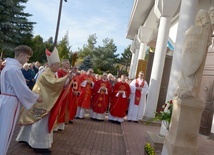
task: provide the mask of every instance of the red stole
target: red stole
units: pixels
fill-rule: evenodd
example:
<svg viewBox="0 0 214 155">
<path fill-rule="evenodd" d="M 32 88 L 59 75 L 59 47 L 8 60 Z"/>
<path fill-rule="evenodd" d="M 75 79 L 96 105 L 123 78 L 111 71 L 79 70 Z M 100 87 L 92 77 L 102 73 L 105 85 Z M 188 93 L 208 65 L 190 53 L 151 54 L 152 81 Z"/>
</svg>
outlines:
<svg viewBox="0 0 214 155">
<path fill-rule="evenodd" d="M 66 88 L 62 90 L 61 94 L 60 95 L 55 104 L 50 113 L 48 124 L 48 128 L 49 132 L 50 133 L 54 127 L 60 123 L 65 122 L 64 119 L 65 121 L 65 117 L 67 102 L 66 102 L 68 99 L 68 95 L 70 91 L 71 83 L 73 82 L 70 82 Z M 65 69 L 62 69 L 62 68 L 57 71 L 58 77 L 59 78 L 66 76 L 69 73 L 64 70 Z"/>
<path fill-rule="evenodd" d="M 141 96 L 141 91 L 136 89 L 135 94 L 135 103 L 134 101 L 135 105 L 139 105 L 140 100 Z M 139 84 L 138 80 L 136 80 L 136 84 L 135 85 L 136 87 L 140 87 L 143 88 L 144 86 L 144 79 L 140 85 Z"/>
<path fill-rule="evenodd" d="M 77 108 L 79 95 L 74 95 L 73 93 L 74 91 L 78 91 L 78 93 L 80 88 L 79 83 L 79 76 L 75 75 L 77 76 L 74 76 L 72 79 L 73 81 L 71 86 L 72 90 L 69 90 L 73 92 L 68 94 L 71 96 L 69 98 L 69 102 L 68 100 L 69 104 L 68 106 L 69 118 L 67 119 L 71 120 L 75 117 Z"/>
<path fill-rule="evenodd" d="M 72 82 L 70 82 L 68 86 L 62 91 L 54 106 L 51 111 L 50 114 L 48 122 L 48 129 L 49 133 L 52 131 L 55 126 L 59 124 L 59 118 L 57 117 L 62 117 L 62 114 L 63 110 L 62 112 L 63 103 L 64 103 L 66 98 L 68 95 L 69 94 Z M 65 105 L 64 106 L 65 108 Z"/>
</svg>

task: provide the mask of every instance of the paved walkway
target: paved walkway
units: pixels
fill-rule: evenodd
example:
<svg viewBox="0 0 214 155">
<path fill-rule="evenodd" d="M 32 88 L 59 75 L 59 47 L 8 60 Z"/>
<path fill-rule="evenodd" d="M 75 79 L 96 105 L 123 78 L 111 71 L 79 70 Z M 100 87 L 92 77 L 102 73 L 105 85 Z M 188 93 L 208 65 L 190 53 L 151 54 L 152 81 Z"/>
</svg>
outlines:
<svg viewBox="0 0 214 155">
<path fill-rule="evenodd" d="M 141 123 L 128 122 L 126 121 L 120 125 L 111 123 L 106 120 L 103 122 L 99 122 L 93 121 L 87 117 L 84 119 L 75 119 L 73 124 L 67 124 L 65 130 L 63 131 L 54 132 L 54 142 L 52 148 L 52 155 L 144 155 L 144 150 L 143 148 L 146 142 L 149 142 L 147 134 L 147 131 L 159 132 L 160 128 L 159 126 L 146 125 Z M 33 152 L 34 151 L 24 144 L 18 143 L 15 140 L 16 137 L 19 131 L 19 127 L 17 124 L 10 147 L 8 151 L 7 155 L 40 155 Z M 199 155 L 214 155 L 214 140 L 207 139 L 207 137 L 199 135 Z"/>
</svg>

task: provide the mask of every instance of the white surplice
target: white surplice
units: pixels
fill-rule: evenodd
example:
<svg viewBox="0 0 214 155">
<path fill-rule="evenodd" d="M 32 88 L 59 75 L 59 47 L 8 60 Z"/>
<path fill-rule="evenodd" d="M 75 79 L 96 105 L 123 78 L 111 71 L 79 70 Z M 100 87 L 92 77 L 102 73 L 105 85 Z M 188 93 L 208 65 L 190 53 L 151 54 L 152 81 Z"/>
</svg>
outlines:
<svg viewBox="0 0 214 155">
<path fill-rule="evenodd" d="M 145 113 L 146 100 L 146 96 L 148 92 L 149 88 L 147 83 L 148 82 L 144 81 L 144 85 L 141 91 L 141 97 L 139 103 L 139 105 L 137 105 L 134 103 L 135 101 L 136 82 L 136 78 L 135 80 L 133 80 L 130 84 L 131 91 L 129 107 L 128 112 L 127 119 L 133 121 L 137 121 L 143 119 L 143 117 Z M 143 80 L 138 78 L 138 80 L 139 84 L 140 86 L 143 81 Z"/>
<path fill-rule="evenodd" d="M 22 65 L 15 59 L 10 58 L 6 59 L 6 64 L 4 68 L 1 73 L 1 86 L 0 105 L 0 155 L 6 155 L 13 133 L 17 120 L 19 113 L 21 103 L 26 109 L 28 109 L 35 103 L 39 96 L 33 92 L 27 87 L 25 79 L 21 71 Z"/>
</svg>

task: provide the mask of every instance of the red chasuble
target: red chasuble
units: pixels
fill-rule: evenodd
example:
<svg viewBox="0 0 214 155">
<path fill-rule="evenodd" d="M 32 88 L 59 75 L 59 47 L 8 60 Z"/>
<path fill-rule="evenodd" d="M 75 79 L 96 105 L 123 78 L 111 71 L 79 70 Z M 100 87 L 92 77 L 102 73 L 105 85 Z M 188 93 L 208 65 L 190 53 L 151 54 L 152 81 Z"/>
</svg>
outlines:
<svg viewBox="0 0 214 155">
<path fill-rule="evenodd" d="M 136 89 L 135 94 L 135 103 L 134 101 L 135 105 L 139 105 L 139 104 L 141 97 L 141 91 Z M 144 86 L 144 79 L 140 85 L 139 86 L 139 82 L 140 81 L 136 80 L 136 84 L 135 85 L 136 87 L 140 87 L 143 88 Z"/>
<path fill-rule="evenodd" d="M 96 81 L 94 77 L 92 76 L 90 76 L 86 74 L 82 74 L 81 76 L 80 74 L 80 84 L 85 81 L 87 81 L 86 84 L 86 86 L 85 87 L 81 86 L 81 90 L 78 102 L 78 106 L 82 107 L 83 108 L 88 109 L 90 108 L 90 104 L 92 95 L 92 82 L 95 82 Z"/>
<path fill-rule="evenodd" d="M 130 87 L 127 83 L 119 82 L 115 84 L 113 90 L 112 96 L 112 100 L 110 104 L 110 114 L 115 117 L 124 118 L 122 117 L 126 116 L 126 110 L 128 109 L 128 105 L 129 97 L 131 90 L 130 92 Z M 124 91 L 126 95 L 126 98 L 124 98 L 123 99 L 122 94 L 119 94 L 117 98 L 116 94 L 120 91 Z"/>
<path fill-rule="evenodd" d="M 93 93 L 92 97 L 93 95 L 91 102 L 91 108 L 94 112 L 98 113 L 102 113 L 106 112 L 107 108 L 108 108 L 110 95 L 112 90 L 111 85 L 109 82 L 110 81 L 97 80 L 99 81 L 96 81 L 93 89 Z M 106 92 L 103 88 L 103 90 L 99 89 L 102 87 L 107 89 L 107 95 Z M 100 92 L 97 91 L 101 90 L 100 91 Z"/>
</svg>

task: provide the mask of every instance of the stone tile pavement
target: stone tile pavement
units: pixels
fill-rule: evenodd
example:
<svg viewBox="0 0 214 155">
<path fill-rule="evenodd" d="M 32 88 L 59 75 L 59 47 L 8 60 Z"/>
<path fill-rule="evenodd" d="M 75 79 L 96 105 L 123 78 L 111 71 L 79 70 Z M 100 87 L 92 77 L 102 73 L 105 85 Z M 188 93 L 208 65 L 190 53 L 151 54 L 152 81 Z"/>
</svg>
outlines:
<svg viewBox="0 0 214 155">
<path fill-rule="evenodd" d="M 103 122 L 99 122 L 93 121 L 86 115 L 85 119 L 75 119 L 73 124 L 67 124 L 65 130 L 63 131 L 54 132 L 54 142 L 52 148 L 52 155 L 144 155 L 144 150 L 143 148 L 146 142 L 149 142 L 147 131 L 159 132 L 160 128 L 159 126 L 150 125 L 146 125 L 142 123 L 127 122 L 127 120 L 120 125 L 111 123 L 106 120 Z M 24 144 L 18 143 L 15 140 L 16 137 L 19 131 L 19 127 L 17 124 L 7 155 L 39 155 L 38 153 L 34 153 L 33 150 Z M 208 139 L 205 136 L 199 135 L 199 155 L 214 155 L 214 140 Z"/>
</svg>

